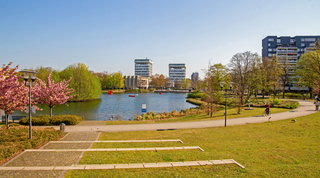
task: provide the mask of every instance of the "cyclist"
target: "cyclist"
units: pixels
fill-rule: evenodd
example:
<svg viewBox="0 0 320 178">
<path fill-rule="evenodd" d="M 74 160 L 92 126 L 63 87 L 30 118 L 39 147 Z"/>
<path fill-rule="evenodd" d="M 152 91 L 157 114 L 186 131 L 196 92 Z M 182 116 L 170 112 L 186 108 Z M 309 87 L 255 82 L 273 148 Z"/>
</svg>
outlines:
<svg viewBox="0 0 320 178">
<path fill-rule="evenodd" d="M 270 104 L 268 102 L 265 106 L 266 109 L 265 110 L 266 114 L 269 115 L 270 109 Z"/>
</svg>

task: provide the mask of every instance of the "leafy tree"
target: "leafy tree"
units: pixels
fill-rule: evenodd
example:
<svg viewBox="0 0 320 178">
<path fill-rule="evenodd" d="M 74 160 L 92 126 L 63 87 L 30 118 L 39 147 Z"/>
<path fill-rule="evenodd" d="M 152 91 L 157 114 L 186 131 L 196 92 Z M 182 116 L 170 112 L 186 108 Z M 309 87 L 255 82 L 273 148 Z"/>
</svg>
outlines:
<svg viewBox="0 0 320 178">
<path fill-rule="evenodd" d="M 208 69 L 204 70 L 205 76 L 202 86 L 203 87 L 205 88 L 206 97 L 205 99 L 207 103 L 208 109 L 208 116 L 210 112 L 212 118 L 213 108 L 213 104 L 218 102 L 221 100 L 222 96 L 221 88 L 220 86 L 221 82 L 228 84 L 229 82 L 229 76 L 227 67 L 226 67 L 220 63 L 219 64 L 215 64 L 211 65 L 209 62 Z"/>
<path fill-rule="evenodd" d="M 69 83 L 69 87 L 75 90 L 74 91 L 75 97 L 71 100 L 78 101 L 82 101 L 99 98 L 101 94 L 101 84 L 97 76 L 94 75 L 93 72 L 90 72 L 85 64 L 79 63 L 77 64 L 71 65 L 67 67 L 67 68 L 60 72 L 60 78 L 66 80 L 70 78 L 72 78 Z"/>
<path fill-rule="evenodd" d="M 113 76 L 114 87 L 119 89 L 119 91 L 121 87 L 122 89 L 124 85 L 124 80 L 121 72 L 116 72 Z"/>
<path fill-rule="evenodd" d="M 150 76 L 151 80 L 150 85 L 151 85 L 156 88 L 161 88 L 159 87 L 163 88 L 167 87 L 168 82 L 169 84 L 169 79 L 162 74 L 154 74 L 156 75 L 152 75 Z"/>
<path fill-rule="evenodd" d="M 181 86 L 186 90 L 188 90 L 186 89 L 190 87 L 190 80 L 186 78 L 183 78 L 181 81 Z"/>
<path fill-rule="evenodd" d="M 285 87 L 290 85 L 293 80 L 292 75 L 293 77 L 292 72 L 293 64 L 290 63 L 288 59 L 288 57 L 284 57 L 286 58 L 281 58 L 277 59 L 280 71 L 279 77 L 281 85 L 282 83 L 283 89 L 283 98 L 285 98 Z"/>
<path fill-rule="evenodd" d="M 105 72 L 94 73 L 98 78 L 100 80 L 101 86 L 103 90 L 108 89 L 112 87 L 114 82 L 112 80 L 112 74 L 108 74 L 108 72 L 107 71 L 103 71 Z"/>
<path fill-rule="evenodd" d="M 299 83 L 307 86 L 313 88 L 319 88 L 320 84 L 320 51 L 319 49 L 317 50 L 306 53 L 301 56 L 299 60 L 296 64 L 296 75 L 300 78 Z"/>
<path fill-rule="evenodd" d="M 154 74 L 156 75 L 152 75 L 150 76 L 151 80 L 150 85 L 157 89 L 158 88 L 160 87 L 159 76 L 159 74 Z"/>
<path fill-rule="evenodd" d="M 32 97 L 33 95 L 35 101 L 39 103 L 46 104 L 50 109 L 50 117 L 52 117 L 52 108 L 56 105 L 63 104 L 67 102 L 67 100 L 73 97 L 73 95 L 71 95 L 74 90 L 68 88 L 69 83 L 71 79 L 71 78 L 67 81 L 64 80 L 60 82 L 56 83 L 51 78 L 51 73 L 50 73 L 47 80 L 49 84 L 47 84 L 43 81 L 37 77 L 37 81 L 32 89 Z"/>
<path fill-rule="evenodd" d="M 18 80 L 22 76 L 18 76 L 17 72 L 18 66 L 14 68 L 10 68 L 12 63 L 10 62 L 7 66 L 3 65 L 2 69 L 0 71 L 0 109 L 4 111 L 6 115 L 6 123 L 7 129 L 9 128 L 8 119 L 9 115 L 14 114 L 12 113 L 16 110 L 25 110 L 27 105 L 29 104 L 29 99 L 28 95 L 29 91 L 27 87 L 25 86 L 25 82 L 19 82 Z M 34 104 L 33 100 L 32 101 Z"/>
<path fill-rule="evenodd" d="M 260 67 L 261 88 L 263 96 L 264 99 L 264 96 L 265 92 L 268 92 L 272 90 L 277 90 L 275 89 L 279 86 L 278 79 L 280 74 L 278 66 L 277 61 L 276 59 L 271 59 L 266 57 L 262 59 L 261 69 Z"/>
</svg>

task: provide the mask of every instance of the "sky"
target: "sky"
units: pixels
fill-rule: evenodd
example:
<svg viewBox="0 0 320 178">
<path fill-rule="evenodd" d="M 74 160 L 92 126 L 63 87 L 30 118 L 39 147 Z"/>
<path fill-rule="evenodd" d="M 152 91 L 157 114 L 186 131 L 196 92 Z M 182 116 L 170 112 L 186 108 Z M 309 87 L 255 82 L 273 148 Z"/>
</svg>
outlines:
<svg viewBox="0 0 320 178">
<path fill-rule="evenodd" d="M 39 67 L 51 67 L 57 70 L 62 70 L 71 65 L 78 63 L 83 63 L 91 70 L 97 72 L 106 71 L 110 73 L 121 71 L 125 75 L 134 75 L 134 59 L 143 59 L 147 58 L 153 60 L 153 74 L 163 74 L 168 77 L 168 63 L 185 63 L 187 67 L 187 78 L 190 78 L 193 72 L 199 72 L 202 79 L 204 70 L 210 64 L 220 63 L 227 65 L 233 55 L 247 51 L 261 55 L 262 45 L 262 39 L 269 35 L 279 36 L 320 35 L 320 26 L 318 13 L 320 6 L 320 0 L 270 0 L 266 1 L 248 0 L 114 0 L 15 0 L 0 0 L 0 64 L 7 64 L 11 61 L 13 66 L 19 65 L 19 70 L 25 69 L 35 69 Z"/>
</svg>

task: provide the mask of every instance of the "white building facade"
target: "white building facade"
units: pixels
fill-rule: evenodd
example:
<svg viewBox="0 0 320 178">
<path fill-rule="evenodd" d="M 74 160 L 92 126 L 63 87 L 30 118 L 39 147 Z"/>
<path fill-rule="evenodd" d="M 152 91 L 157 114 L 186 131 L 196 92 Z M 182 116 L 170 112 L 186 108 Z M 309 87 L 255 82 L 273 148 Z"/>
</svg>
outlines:
<svg viewBox="0 0 320 178">
<path fill-rule="evenodd" d="M 169 81 L 172 87 L 174 87 L 174 83 L 176 82 L 180 82 L 182 79 L 186 78 L 186 65 L 183 63 L 171 63 L 173 64 L 169 64 Z"/>
<path fill-rule="evenodd" d="M 135 76 L 140 76 L 147 77 L 149 78 L 152 74 L 152 70 L 153 64 L 152 60 L 145 58 L 147 59 L 135 59 Z"/>
</svg>

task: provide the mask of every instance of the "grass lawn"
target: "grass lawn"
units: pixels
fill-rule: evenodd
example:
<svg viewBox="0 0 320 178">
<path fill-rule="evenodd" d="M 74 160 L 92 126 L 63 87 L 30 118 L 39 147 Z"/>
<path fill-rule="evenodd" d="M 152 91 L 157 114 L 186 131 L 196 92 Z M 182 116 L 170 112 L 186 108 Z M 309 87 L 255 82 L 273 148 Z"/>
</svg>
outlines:
<svg viewBox="0 0 320 178">
<path fill-rule="evenodd" d="M 161 151 L 155 152 L 151 151 L 123 152 L 86 152 L 79 164 L 137 163 L 154 162 L 186 161 L 203 160 L 233 159 L 246 167 L 245 169 L 232 165 L 206 166 L 166 168 L 138 169 L 110 170 L 69 170 L 64 177 L 320 177 L 320 149 L 319 145 L 320 137 L 320 112 L 311 115 L 297 118 L 295 123 L 291 123 L 291 119 L 279 121 L 244 125 L 212 128 L 180 130 L 152 131 L 120 132 L 102 133 L 99 140 L 154 139 L 180 139 L 185 143 L 169 143 L 178 146 L 199 146 L 205 150 L 205 153 L 198 150 L 168 151 Z M 126 143 L 125 147 L 134 147 L 136 143 Z M 95 145 L 95 147 L 104 147 L 109 145 Z"/>
<path fill-rule="evenodd" d="M 106 120 L 105 125 L 114 125 L 135 124 L 144 124 L 157 123 L 178 122 L 202 121 L 209 120 L 215 120 L 224 119 L 224 114 L 225 110 L 221 110 L 214 113 L 213 112 L 213 116 L 211 119 L 210 115 L 205 114 L 197 115 L 184 116 L 184 117 L 168 119 L 164 120 L 157 120 L 151 121 L 153 120 L 137 121 L 107 121 Z M 236 109 L 237 108 L 232 108 L 234 109 L 228 109 L 227 112 L 227 117 L 228 119 L 253 116 L 258 116 L 262 115 L 262 114 L 265 109 L 266 108 L 254 108 L 254 110 L 243 110 L 242 109 L 241 114 L 237 114 Z M 289 111 L 292 109 L 276 108 L 271 108 L 271 109 L 272 114 Z"/>
</svg>

